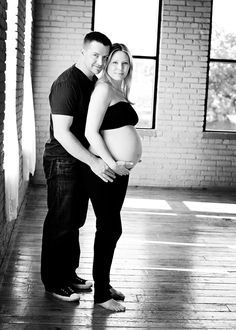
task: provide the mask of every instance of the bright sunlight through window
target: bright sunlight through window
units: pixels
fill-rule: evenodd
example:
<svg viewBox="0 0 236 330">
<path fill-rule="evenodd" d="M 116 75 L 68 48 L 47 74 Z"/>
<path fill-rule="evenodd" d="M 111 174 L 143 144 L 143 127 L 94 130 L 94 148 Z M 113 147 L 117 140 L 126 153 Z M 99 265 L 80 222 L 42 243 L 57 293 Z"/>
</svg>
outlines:
<svg viewBox="0 0 236 330">
<path fill-rule="evenodd" d="M 18 197 L 19 173 L 19 153 L 16 117 L 16 78 L 17 56 L 17 1 L 8 1 L 7 20 L 6 60 L 6 101 L 4 127 L 4 159 L 5 181 L 6 214 L 7 220 L 12 220 L 17 217 Z"/>
<path fill-rule="evenodd" d="M 129 48 L 134 60 L 134 69 L 130 95 L 130 100 L 135 103 L 135 108 L 139 116 L 138 128 L 153 128 L 155 125 L 155 104 L 157 76 L 158 59 L 157 59 L 159 36 L 158 30 L 159 22 L 159 1 L 155 0 L 149 0 L 145 2 L 133 0 L 95 0 L 94 30 L 100 31 L 104 33 L 111 39 L 112 43 L 124 43 Z"/>
</svg>

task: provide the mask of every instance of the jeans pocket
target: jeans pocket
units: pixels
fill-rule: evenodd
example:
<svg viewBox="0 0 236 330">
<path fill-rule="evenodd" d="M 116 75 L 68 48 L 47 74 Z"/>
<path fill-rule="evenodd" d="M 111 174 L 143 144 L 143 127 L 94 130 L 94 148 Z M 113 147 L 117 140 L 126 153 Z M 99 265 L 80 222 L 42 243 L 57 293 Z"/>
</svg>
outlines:
<svg viewBox="0 0 236 330">
<path fill-rule="evenodd" d="M 58 175 L 67 176 L 73 176 L 77 174 L 78 172 L 78 161 L 73 159 L 58 159 L 56 162 L 56 171 Z"/>
<path fill-rule="evenodd" d="M 44 158 L 43 160 L 43 164 L 45 176 L 47 180 L 49 180 L 56 176 L 61 177 L 68 177 L 68 178 L 77 176 L 79 172 L 78 167 L 78 161 L 75 159 L 70 158 L 66 159 L 59 158 L 55 159 L 50 159 Z"/>
<path fill-rule="evenodd" d="M 55 168 L 55 164 L 56 160 L 49 160 L 44 158 L 43 161 L 43 165 L 45 176 L 46 179 L 48 180 L 53 177 L 54 170 L 53 169 Z"/>
</svg>

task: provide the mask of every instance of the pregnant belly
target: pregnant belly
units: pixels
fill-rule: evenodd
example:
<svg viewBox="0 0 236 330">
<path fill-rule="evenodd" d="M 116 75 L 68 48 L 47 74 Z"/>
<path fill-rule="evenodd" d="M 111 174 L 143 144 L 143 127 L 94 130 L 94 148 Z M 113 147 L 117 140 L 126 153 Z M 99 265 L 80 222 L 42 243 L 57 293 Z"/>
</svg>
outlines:
<svg viewBox="0 0 236 330">
<path fill-rule="evenodd" d="M 131 161 L 135 164 L 140 160 L 142 152 L 141 140 L 136 130 L 133 126 L 125 126 L 120 128 L 102 131 L 103 138 L 110 152 L 115 160 Z"/>
</svg>

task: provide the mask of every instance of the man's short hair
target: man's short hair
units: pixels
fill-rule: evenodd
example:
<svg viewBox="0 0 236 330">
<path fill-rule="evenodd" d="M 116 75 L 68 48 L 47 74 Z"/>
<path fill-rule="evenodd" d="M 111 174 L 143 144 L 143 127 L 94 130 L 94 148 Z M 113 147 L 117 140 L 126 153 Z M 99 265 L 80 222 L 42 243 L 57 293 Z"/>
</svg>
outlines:
<svg viewBox="0 0 236 330">
<path fill-rule="evenodd" d="M 100 32 L 94 31 L 91 32 L 85 35 L 84 40 L 84 44 L 88 43 L 92 43 L 90 42 L 95 41 L 101 43 L 105 46 L 107 46 L 111 47 L 112 45 L 111 41 L 110 40 L 107 36 Z"/>
</svg>

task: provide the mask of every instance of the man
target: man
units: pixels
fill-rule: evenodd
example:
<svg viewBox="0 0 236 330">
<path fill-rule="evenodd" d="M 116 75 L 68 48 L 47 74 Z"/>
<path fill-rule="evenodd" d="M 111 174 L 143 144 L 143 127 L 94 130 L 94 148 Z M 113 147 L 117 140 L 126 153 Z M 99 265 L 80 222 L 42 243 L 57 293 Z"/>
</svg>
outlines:
<svg viewBox="0 0 236 330">
<path fill-rule="evenodd" d="M 90 32 L 85 36 L 80 57 L 77 63 L 62 73 L 52 85 L 49 98 L 51 110 L 50 119 L 50 138 L 45 147 L 43 163 L 45 175 L 47 182 L 47 194 L 48 210 L 43 229 L 41 264 L 41 278 L 47 292 L 64 301 L 74 301 L 79 300 L 78 290 L 88 289 L 92 288 L 92 283 L 79 277 L 75 272 L 79 264 L 80 251 L 79 240 L 79 230 L 85 222 L 89 198 L 82 183 L 81 177 L 82 173 L 81 166 L 90 166 L 91 170 L 105 182 L 112 182 L 115 177 L 114 173 L 101 158 L 95 156 L 87 150 L 89 144 L 84 135 L 85 125 L 89 101 L 96 79 L 95 75 L 101 72 L 110 50 L 111 42 L 105 35 L 99 32 Z"/>
</svg>

